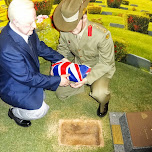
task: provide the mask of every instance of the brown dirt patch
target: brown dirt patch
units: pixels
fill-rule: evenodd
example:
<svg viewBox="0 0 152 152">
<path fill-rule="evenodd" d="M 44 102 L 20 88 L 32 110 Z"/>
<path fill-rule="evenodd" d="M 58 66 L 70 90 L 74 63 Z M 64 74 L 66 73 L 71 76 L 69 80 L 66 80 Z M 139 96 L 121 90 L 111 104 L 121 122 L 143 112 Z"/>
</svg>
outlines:
<svg viewBox="0 0 152 152">
<path fill-rule="evenodd" d="M 103 147 L 104 145 L 104 141 L 102 133 L 102 129 L 101 122 L 97 120 L 81 120 L 75 119 L 77 120 L 60 120 L 59 123 L 59 140 L 60 144 L 65 145 L 77 145 L 94 146 L 98 146 Z"/>
</svg>

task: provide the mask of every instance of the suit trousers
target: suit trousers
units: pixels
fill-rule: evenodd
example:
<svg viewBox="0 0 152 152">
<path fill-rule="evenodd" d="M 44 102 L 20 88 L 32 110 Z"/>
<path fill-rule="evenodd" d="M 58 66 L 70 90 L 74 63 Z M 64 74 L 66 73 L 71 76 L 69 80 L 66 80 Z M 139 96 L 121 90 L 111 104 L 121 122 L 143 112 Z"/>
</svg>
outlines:
<svg viewBox="0 0 152 152">
<path fill-rule="evenodd" d="M 101 104 L 100 108 L 100 112 L 103 112 L 104 110 L 104 106 L 108 101 L 109 103 L 110 97 L 109 85 L 110 79 L 105 76 L 104 76 L 102 77 L 97 80 L 91 85 L 90 86 L 90 96 L 94 99 L 100 104 Z M 79 88 L 72 88 L 69 86 L 65 87 L 58 87 L 58 89 L 56 91 L 56 95 L 60 100 L 64 100 L 69 97 L 80 93 L 83 92 L 84 92 L 84 86 L 83 86 Z"/>
<path fill-rule="evenodd" d="M 14 115 L 18 118 L 25 120 L 32 120 L 39 119 L 45 116 L 47 113 L 49 109 L 49 106 L 43 101 L 42 105 L 39 109 L 33 110 L 28 110 L 14 107 L 12 111 Z"/>
</svg>

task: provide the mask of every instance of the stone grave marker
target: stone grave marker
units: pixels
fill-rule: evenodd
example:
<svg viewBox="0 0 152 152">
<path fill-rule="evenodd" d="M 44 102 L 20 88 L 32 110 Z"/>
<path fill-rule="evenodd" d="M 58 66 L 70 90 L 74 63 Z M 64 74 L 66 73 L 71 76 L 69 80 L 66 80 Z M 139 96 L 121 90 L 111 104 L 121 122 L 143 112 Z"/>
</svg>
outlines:
<svg viewBox="0 0 152 152">
<path fill-rule="evenodd" d="M 147 70 L 150 71 L 150 68 L 151 64 L 150 60 L 148 60 L 142 57 L 136 56 L 138 55 L 131 54 L 127 54 L 126 61 L 126 63 L 133 66 L 138 68 L 142 68 Z"/>
<path fill-rule="evenodd" d="M 145 112 L 137 112 L 127 113 L 115 112 L 111 112 L 109 113 L 110 119 L 110 123 L 113 140 L 114 147 L 114 151 L 117 152 L 152 152 L 152 111 L 149 111 Z"/>
<path fill-rule="evenodd" d="M 96 1 L 96 3 L 102 3 L 102 1 Z"/>
<path fill-rule="evenodd" d="M 121 24 L 114 23 L 110 23 L 111 28 L 112 27 L 122 28 L 126 27 L 125 26 Z"/>
<path fill-rule="evenodd" d="M 108 12 L 104 11 L 103 10 L 102 15 L 112 15 L 112 12 Z"/>
<path fill-rule="evenodd" d="M 148 35 L 152 36 L 152 31 L 148 31 Z"/>
<path fill-rule="evenodd" d="M 134 4 L 130 4 L 130 6 L 138 7 L 138 5 Z"/>
<path fill-rule="evenodd" d="M 146 112 L 136 112 L 124 113 L 123 116 L 121 116 L 119 120 L 120 122 L 123 138 L 124 142 L 124 146 L 125 152 L 152 152 L 152 111 L 148 111 Z"/>
<path fill-rule="evenodd" d="M 100 5 L 98 6 L 105 7 L 106 7 L 106 5 Z"/>
<path fill-rule="evenodd" d="M 120 7 L 120 9 L 127 10 L 129 9 L 126 7 Z"/>
</svg>

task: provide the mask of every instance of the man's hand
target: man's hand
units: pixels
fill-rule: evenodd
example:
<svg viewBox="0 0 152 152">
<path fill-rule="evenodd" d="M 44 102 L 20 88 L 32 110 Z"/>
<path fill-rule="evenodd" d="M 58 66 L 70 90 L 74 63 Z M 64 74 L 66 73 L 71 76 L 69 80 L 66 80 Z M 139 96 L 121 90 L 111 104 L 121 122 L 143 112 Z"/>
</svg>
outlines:
<svg viewBox="0 0 152 152">
<path fill-rule="evenodd" d="M 70 76 L 70 74 L 65 74 L 67 75 L 61 75 L 61 81 L 59 85 L 60 86 L 68 86 L 70 83 L 70 81 L 66 78 Z"/>
<path fill-rule="evenodd" d="M 82 81 L 74 83 L 72 83 L 69 85 L 73 88 L 78 88 L 84 85 L 87 81 L 87 79 L 85 77 Z"/>
<path fill-rule="evenodd" d="M 61 59 L 63 60 L 59 60 L 62 62 L 71 62 L 66 58 Z"/>
</svg>

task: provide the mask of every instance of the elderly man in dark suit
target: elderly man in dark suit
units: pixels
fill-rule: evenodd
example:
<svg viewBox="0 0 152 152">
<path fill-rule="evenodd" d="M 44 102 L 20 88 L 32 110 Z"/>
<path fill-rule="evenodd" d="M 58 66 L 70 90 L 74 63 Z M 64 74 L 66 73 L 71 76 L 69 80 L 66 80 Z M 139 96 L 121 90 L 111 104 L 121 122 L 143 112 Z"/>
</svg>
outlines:
<svg viewBox="0 0 152 152">
<path fill-rule="evenodd" d="M 5 102 L 14 107 L 9 109 L 8 116 L 16 122 L 19 126 L 27 127 L 31 125 L 30 120 L 38 119 L 44 116 L 48 112 L 49 107 L 44 101 L 44 89 L 55 91 L 59 86 L 65 86 L 69 85 L 69 81 L 65 78 L 70 75 L 54 76 L 49 76 L 41 74 L 39 68 L 39 63 L 38 56 L 40 56 L 47 60 L 52 62 L 63 61 L 68 61 L 64 56 L 52 49 L 47 46 L 41 40 L 40 42 L 37 35 L 35 32 L 36 25 L 35 22 L 36 18 L 36 14 L 33 2 L 29 0 L 13 0 L 10 4 L 8 10 L 8 16 L 10 21 L 7 25 L 2 31 L 0 35 L 0 98 Z"/>
</svg>

